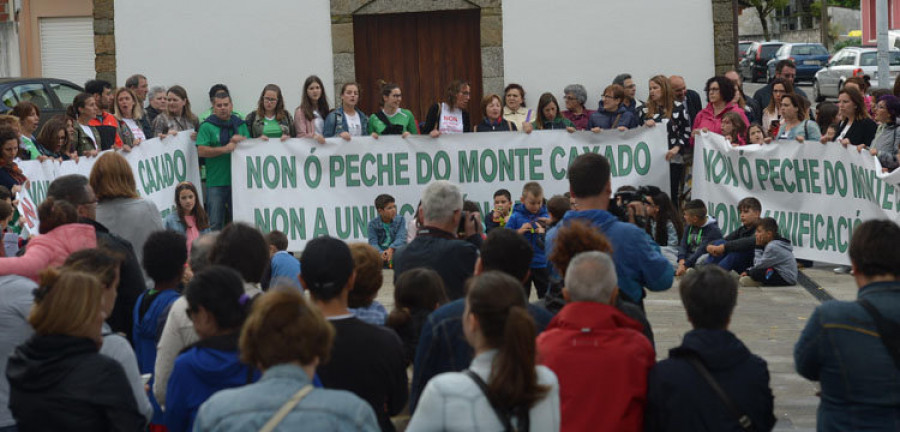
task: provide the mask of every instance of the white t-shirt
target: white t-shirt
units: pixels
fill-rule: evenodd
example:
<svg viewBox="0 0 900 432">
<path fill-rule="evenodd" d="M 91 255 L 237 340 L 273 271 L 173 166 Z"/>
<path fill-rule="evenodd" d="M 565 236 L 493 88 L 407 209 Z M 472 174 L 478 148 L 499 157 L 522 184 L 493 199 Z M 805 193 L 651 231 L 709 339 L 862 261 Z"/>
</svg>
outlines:
<svg viewBox="0 0 900 432">
<path fill-rule="evenodd" d="M 345 112 L 344 114 L 348 127 L 348 131 L 351 136 L 362 136 L 362 129 L 361 120 L 357 111 L 352 115 Z"/>
<path fill-rule="evenodd" d="M 79 124 L 85 133 L 90 137 L 93 142 L 95 150 L 96 148 L 97 150 L 97 139 L 94 135 L 90 126 L 83 125 Z"/>
<path fill-rule="evenodd" d="M 457 108 L 452 109 L 445 103 L 441 103 L 441 109 L 439 121 L 439 131 L 442 133 L 463 133 L 464 131 L 463 114 L 461 109 Z"/>
<path fill-rule="evenodd" d="M 314 111 L 314 118 L 313 122 L 314 122 L 315 133 L 319 135 L 323 135 L 324 127 L 324 120 L 318 111 Z"/>
<path fill-rule="evenodd" d="M 123 120 L 130 130 L 135 139 L 145 140 L 147 136 L 145 136 L 142 128 L 137 124 L 135 120 L 131 119 L 123 119 Z"/>
</svg>

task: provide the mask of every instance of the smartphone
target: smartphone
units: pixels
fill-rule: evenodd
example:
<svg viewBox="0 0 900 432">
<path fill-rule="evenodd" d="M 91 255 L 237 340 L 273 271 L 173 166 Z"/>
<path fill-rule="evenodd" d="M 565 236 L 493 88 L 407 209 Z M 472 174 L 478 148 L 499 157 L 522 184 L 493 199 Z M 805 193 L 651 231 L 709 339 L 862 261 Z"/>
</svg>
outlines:
<svg viewBox="0 0 900 432">
<path fill-rule="evenodd" d="M 152 378 L 153 374 L 147 373 L 149 374 L 142 374 L 141 376 L 142 384 L 146 386 Z"/>
</svg>

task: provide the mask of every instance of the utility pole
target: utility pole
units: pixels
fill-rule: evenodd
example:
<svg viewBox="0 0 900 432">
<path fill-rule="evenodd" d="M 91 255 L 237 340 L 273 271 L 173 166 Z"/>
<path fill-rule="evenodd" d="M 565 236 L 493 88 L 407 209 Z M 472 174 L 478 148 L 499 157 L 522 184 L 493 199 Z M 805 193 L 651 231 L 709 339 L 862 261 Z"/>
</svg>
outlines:
<svg viewBox="0 0 900 432">
<path fill-rule="evenodd" d="M 878 67 L 877 69 L 878 87 L 888 89 L 894 84 L 890 80 L 888 34 L 888 0 L 876 0 L 876 11 L 877 47 L 878 51 L 877 58 Z"/>
<path fill-rule="evenodd" d="M 828 29 L 829 31 L 828 9 L 827 0 L 820 0 L 821 4 L 821 16 L 820 23 L 821 39 L 821 43 L 829 50 L 829 42 L 828 38 L 829 34 Z"/>
</svg>

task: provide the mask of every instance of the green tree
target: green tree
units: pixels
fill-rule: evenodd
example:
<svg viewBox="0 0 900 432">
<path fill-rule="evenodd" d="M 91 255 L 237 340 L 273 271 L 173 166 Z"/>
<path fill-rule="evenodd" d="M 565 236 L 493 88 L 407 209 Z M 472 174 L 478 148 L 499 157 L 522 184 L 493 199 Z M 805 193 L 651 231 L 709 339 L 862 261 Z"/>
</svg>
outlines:
<svg viewBox="0 0 900 432">
<path fill-rule="evenodd" d="M 768 18 L 774 11 L 783 9 L 789 4 L 789 0 L 739 0 L 739 5 L 746 7 L 752 7 L 757 11 L 763 30 L 765 40 L 767 41 L 771 40 L 768 25 Z"/>
</svg>

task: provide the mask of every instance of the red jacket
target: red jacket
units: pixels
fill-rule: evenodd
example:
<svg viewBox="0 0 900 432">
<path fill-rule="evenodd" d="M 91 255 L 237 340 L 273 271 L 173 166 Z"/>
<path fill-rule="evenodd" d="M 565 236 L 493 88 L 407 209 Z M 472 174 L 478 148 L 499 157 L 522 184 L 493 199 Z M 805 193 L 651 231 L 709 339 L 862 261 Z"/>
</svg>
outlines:
<svg viewBox="0 0 900 432">
<path fill-rule="evenodd" d="M 642 431 L 647 389 L 647 376 L 655 361 L 655 355 L 649 340 L 643 335 L 641 324 L 631 319 L 612 306 L 593 302 L 574 302 L 566 305 L 554 318 L 537 339 L 538 361 L 555 372 L 559 380 L 561 409 L 561 431 L 606 431 L 615 432 Z"/>
<path fill-rule="evenodd" d="M 721 134 L 721 122 L 725 113 L 731 111 L 738 113 L 744 121 L 745 127 L 745 134 L 749 126 L 749 122 L 743 109 L 733 102 L 729 102 L 722 111 L 717 115 L 714 114 L 714 108 L 712 104 L 708 104 L 704 109 L 700 111 L 694 121 L 692 131 L 700 130 L 704 128 L 708 129 L 711 133 Z M 739 136 L 740 145 L 746 145 L 746 138 L 743 136 Z M 691 146 L 693 146 L 694 138 L 692 135 L 691 140 Z"/>
<path fill-rule="evenodd" d="M 103 111 L 101 115 L 102 121 L 96 118 L 89 119 L 89 126 L 107 126 L 112 127 L 116 129 L 115 140 L 115 148 L 122 148 L 123 144 L 121 137 L 120 138 L 119 122 L 113 115 L 107 112 Z"/>
</svg>

